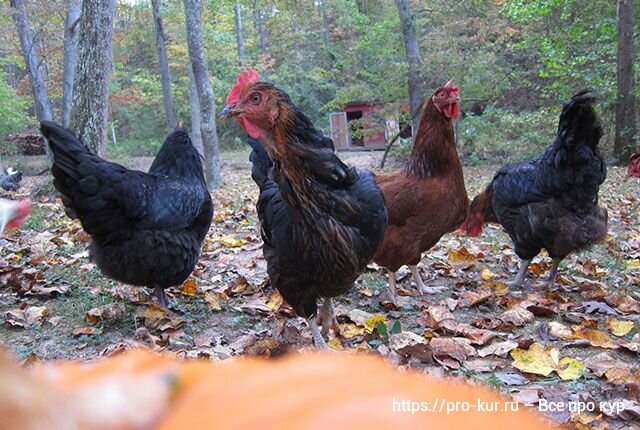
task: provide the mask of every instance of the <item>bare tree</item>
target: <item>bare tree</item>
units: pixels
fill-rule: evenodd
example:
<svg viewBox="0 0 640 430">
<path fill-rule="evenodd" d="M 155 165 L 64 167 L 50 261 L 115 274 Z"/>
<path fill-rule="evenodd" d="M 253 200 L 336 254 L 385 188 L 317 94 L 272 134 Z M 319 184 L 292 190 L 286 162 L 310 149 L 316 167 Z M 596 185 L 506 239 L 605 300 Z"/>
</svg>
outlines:
<svg viewBox="0 0 640 430">
<path fill-rule="evenodd" d="M 617 86 L 616 123 L 614 149 L 614 154 L 618 163 L 623 164 L 627 162 L 636 145 L 636 123 L 635 119 L 636 111 L 636 106 L 634 92 L 634 70 L 633 17 L 633 0 L 618 0 L 617 5 L 618 36 L 617 55 Z"/>
<path fill-rule="evenodd" d="M 243 37 L 242 22 L 240 4 L 238 0 L 236 0 L 234 9 L 235 13 L 235 19 L 236 37 L 238 54 L 240 67 L 244 69 L 244 46 Z"/>
<path fill-rule="evenodd" d="M 160 8 L 160 0 L 152 0 L 152 5 L 156 36 L 156 45 L 158 53 L 162 89 L 165 111 L 167 129 L 171 130 L 175 128 L 176 124 L 171 88 L 171 78 L 166 49 L 166 36 L 164 32 Z"/>
<path fill-rule="evenodd" d="M 112 68 L 112 44 L 113 24 L 115 9 L 115 0 L 106 0 L 102 1 L 83 1 L 78 38 L 78 59 L 74 81 L 74 91 L 70 122 L 70 126 L 82 141 L 98 155 L 104 155 L 106 147 L 106 135 L 107 129 L 109 85 Z"/>
<path fill-rule="evenodd" d="M 405 48 L 408 64 L 408 81 L 409 99 L 411 114 L 413 118 L 413 132 L 417 132 L 420 119 L 417 114 L 421 106 L 422 99 L 421 78 L 419 72 L 420 63 L 419 50 L 410 4 L 410 0 L 396 0 L 404 41 Z"/>
<path fill-rule="evenodd" d="M 192 130 L 191 135 L 192 140 L 200 155 L 204 156 L 204 151 L 201 130 L 201 125 L 200 108 L 197 90 L 192 67 L 190 63 L 188 66 L 189 82 L 189 97 L 191 116 L 191 126 Z"/>
<path fill-rule="evenodd" d="M 328 1 L 326 0 L 320 0 L 320 4 L 322 15 L 323 26 L 324 34 L 324 39 L 325 47 L 329 49 L 330 43 L 330 33 L 328 15 L 326 2 Z"/>
<path fill-rule="evenodd" d="M 264 27 L 264 17 L 265 13 L 262 7 L 258 4 L 258 0 L 254 0 L 253 8 L 254 26 L 257 32 L 258 32 L 259 40 L 260 53 L 263 54 L 266 52 L 266 39 Z"/>
<path fill-rule="evenodd" d="M 77 32 L 81 11 L 81 0 L 66 0 L 67 9 L 64 26 L 64 48 L 63 81 L 62 118 L 62 126 L 69 127 L 72 102 L 75 70 L 77 61 Z"/>
<path fill-rule="evenodd" d="M 53 113 L 50 101 L 47 94 L 44 76 L 37 57 L 33 39 L 31 32 L 28 14 L 24 0 L 11 0 L 10 3 L 12 9 L 13 18 L 19 38 L 22 52 L 29 78 L 34 98 L 35 112 L 38 121 L 49 120 L 53 120 Z"/>
<path fill-rule="evenodd" d="M 190 61 L 192 68 L 197 91 L 201 117 L 201 129 L 205 162 L 205 172 L 209 186 L 215 189 L 220 187 L 222 181 L 220 168 L 215 117 L 215 105 L 214 94 L 210 82 L 207 64 L 205 58 L 201 32 L 201 11 L 202 5 L 201 0 L 184 0 L 184 5 L 186 20 L 187 41 Z"/>
</svg>

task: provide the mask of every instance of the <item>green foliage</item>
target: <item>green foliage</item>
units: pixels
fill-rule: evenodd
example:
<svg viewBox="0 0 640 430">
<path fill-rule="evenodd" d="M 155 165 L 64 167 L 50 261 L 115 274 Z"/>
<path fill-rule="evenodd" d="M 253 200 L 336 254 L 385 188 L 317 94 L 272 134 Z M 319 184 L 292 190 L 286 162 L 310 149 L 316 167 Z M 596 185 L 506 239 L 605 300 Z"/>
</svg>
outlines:
<svg viewBox="0 0 640 430">
<path fill-rule="evenodd" d="M 32 119 L 28 113 L 28 108 L 31 102 L 29 98 L 25 97 L 21 97 L 16 94 L 15 90 L 6 83 L 6 75 L 0 72 L 0 142 L 4 142 L 4 138 L 9 134 L 19 131 L 32 122 Z"/>
<path fill-rule="evenodd" d="M 554 136 L 557 119 L 557 113 L 545 110 L 516 114 L 506 110 L 489 108 L 480 116 L 469 115 L 459 122 L 458 129 L 458 143 L 471 150 L 480 159 L 493 159 L 519 161 L 534 158 L 540 155 L 546 146 L 550 144 Z"/>
</svg>

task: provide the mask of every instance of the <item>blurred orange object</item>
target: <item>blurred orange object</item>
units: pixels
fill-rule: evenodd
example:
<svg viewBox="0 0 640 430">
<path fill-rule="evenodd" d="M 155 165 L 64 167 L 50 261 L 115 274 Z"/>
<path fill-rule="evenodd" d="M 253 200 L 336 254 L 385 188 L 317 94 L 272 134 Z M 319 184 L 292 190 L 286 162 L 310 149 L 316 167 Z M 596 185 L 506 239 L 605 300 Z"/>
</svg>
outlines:
<svg viewBox="0 0 640 430">
<path fill-rule="evenodd" d="M 278 360 L 242 359 L 219 362 L 181 361 L 147 351 L 132 351 L 91 364 L 73 362 L 49 363 L 24 370 L 4 358 L 0 363 L 0 428 L 40 429 L 134 429 L 138 428 L 173 429 L 328 429 L 341 428 L 392 429 L 505 429 L 532 430 L 554 428 L 532 412 L 487 389 L 447 379 L 435 379 L 413 372 L 399 372 L 377 357 L 331 353 L 315 353 L 289 356 Z"/>
</svg>

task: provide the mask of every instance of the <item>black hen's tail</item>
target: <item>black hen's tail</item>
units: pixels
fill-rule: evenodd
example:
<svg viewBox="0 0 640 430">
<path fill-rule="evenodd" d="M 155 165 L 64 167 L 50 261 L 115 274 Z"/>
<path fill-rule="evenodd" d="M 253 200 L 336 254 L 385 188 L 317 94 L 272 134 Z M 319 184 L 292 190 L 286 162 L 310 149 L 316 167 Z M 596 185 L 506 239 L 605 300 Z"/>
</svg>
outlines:
<svg viewBox="0 0 640 430">
<path fill-rule="evenodd" d="M 261 144 L 256 140 L 249 137 L 247 140 L 247 144 L 253 148 L 253 150 L 250 155 L 250 160 L 253 164 L 252 169 L 252 178 L 261 189 L 262 187 L 268 179 L 269 170 L 273 164 L 267 152 Z"/>
<path fill-rule="evenodd" d="M 54 186 L 62 195 L 63 202 L 67 210 L 68 215 L 73 218 L 77 217 L 72 202 L 72 198 L 74 190 L 79 182 L 93 171 L 94 165 L 94 160 L 99 158 L 95 155 L 81 142 L 77 138 L 71 131 L 52 122 L 46 121 L 42 121 L 40 124 L 41 133 L 48 142 L 50 148 L 53 154 L 53 164 L 51 168 L 52 175 L 54 176 Z"/>
<path fill-rule="evenodd" d="M 598 117 L 593 106 L 597 101 L 595 96 L 589 91 L 583 91 L 573 96 L 568 102 L 564 103 L 562 112 L 560 116 L 556 141 L 559 149 L 569 152 L 577 150 L 582 146 L 593 150 L 598 145 L 599 141 L 603 134 L 603 130 Z"/>
</svg>

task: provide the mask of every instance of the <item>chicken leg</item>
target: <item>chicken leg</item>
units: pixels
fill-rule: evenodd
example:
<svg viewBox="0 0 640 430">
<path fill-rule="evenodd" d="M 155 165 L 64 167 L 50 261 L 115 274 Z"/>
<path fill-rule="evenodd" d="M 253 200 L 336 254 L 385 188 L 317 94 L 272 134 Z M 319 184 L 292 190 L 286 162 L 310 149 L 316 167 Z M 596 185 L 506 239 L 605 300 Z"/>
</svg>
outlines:
<svg viewBox="0 0 640 430">
<path fill-rule="evenodd" d="M 164 288 L 163 288 L 159 286 L 155 286 L 154 289 L 157 299 L 159 305 L 165 308 L 167 308 L 168 302 L 169 302 L 165 292 Z"/>
<path fill-rule="evenodd" d="M 398 305 L 397 301 L 396 280 L 396 273 L 392 271 L 389 271 L 389 289 L 391 298 L 391 302 L 396 306 Z"/>
<path fill-rule="evenodd" d="M 321 349 L 328 350 L 330 349 L 327 343 L 324 339 L 318 327 L 314 317 L 307 318 L 307 320 L 312 336 L 316 348 Z"/>
<path fill-rule="evenodd" d="M 559 258 L 554 258 L 552 264 L 546 283 L 547 284 L 547 288 L 553 288 L 555 284 L 555 282 L 556 276 L 561 259 Z"/>
<path fill-rule="evenodd" d="M 424 283 L 419 272 L 417 265 L 409 265 L 410 270 L 415 281 L 418 289 L 421 294 L 436 294 L 445 290 L 447 287 L 427 287 Z"/>
<path fill-rule="evenodd" d="M 510 287 L 513 288 L 518 288 L 522 286 L 526 277 L 528 267 L 531 261 L 530 258 L 526 260 L 522 260 L 520 268 L 518 273 L 513 281 L 505 283 Z"/>
<path fill-rule="evenodd" d="M 338 322 L 333 309 L 332 302 L 332 298 L 325 298 L 322 305 L 320 310 L 317 316 L 317 323 L 322 326 L 321 334 L 324 335 L 328 334 L 329 330 L 333 329 L 334 333 L 339 334 L 340 330 Z"/>
</svg>

